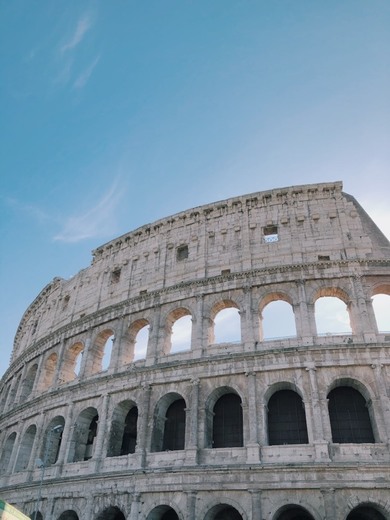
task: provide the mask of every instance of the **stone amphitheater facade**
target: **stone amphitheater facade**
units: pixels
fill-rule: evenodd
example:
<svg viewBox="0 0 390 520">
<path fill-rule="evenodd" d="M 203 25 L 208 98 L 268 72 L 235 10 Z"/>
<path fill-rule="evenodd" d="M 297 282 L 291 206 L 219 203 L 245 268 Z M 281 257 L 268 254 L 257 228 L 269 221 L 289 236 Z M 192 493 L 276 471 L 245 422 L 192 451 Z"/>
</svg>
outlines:
<svg viewBox="0 0 390 520">
<path fill-rule="evenodd" d="M 17 330 L 10 366 L 2 378 L 0 390 L 0 496 L 33 517 L 45 520 L 377 520 L 390 519 L 390 336 L 379 331 L 372 303 L 373 294 L 390 294 L 390 244 L 354 198 L 342 191 L 342 182 L 288 187 L 241 196 L 185 211 L 144 226 L 95 249 L 91 265 L 68 280 L 54 278 L 28 307 Z M 352 330 L 345 334 L 317 334 L 315 304 L 320 297 L 334 297 L 346 303 Z M 292 311 L 297 334 L 287 338 L 266 339 L 262 326 L 266 306 L 282 300 Z M 215 330 L 218 315 L 228 309 L 239 310 L 240 340 L 219 342 Z M 190 316 L 191 334 L 187 347 L 173 348 L 175 323 Z M 113 339 L 109 367 L 103 366 L 109 338 Z M 137 350 L 145 330 L 148 334 L 146 353 Z"/>
</svg>

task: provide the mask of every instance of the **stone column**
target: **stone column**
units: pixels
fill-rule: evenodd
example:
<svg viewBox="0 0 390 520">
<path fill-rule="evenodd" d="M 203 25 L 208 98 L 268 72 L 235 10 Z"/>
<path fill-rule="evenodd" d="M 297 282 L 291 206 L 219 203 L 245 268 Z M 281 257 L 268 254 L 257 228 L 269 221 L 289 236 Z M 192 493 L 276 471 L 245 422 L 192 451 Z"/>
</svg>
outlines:
<svg viewBox="0 0 390 520">
<path fill-rule="evenodd" d="M 251 520 L 263 520 L 262 514 L 261 499 L 261 491 L 259 490 L 249 490 L 249 491 L 251 495 L 251 503 L 252 511 Z"/>
<path fill-rule="evenodd" d="M 67 405 L 67 412 L 65 418 L 65 424 L 64 429 L 62 435 L 62 439 L 57 461 L 57 465 L 61 465 L 64 463 L 66 454 L 68 453 L 68 449 L 71 441 L 70 436 L 73 430 L 72 426 L 73 410 L 73 403 Z"/>
<path fill-rule="evenodd" d="M 311 413 L 312 439 L 309 438 L 314 444 L 316 460 L 322 462 L 329 461 L 329 454 L 328 443 L 325 439 L 324 434 L 323 420 L 322 413 L 322 409 L 319 397 L 317 377 L 316 370 L 317 370 L 314 364 L 309 364 L 306 368 L 307 373 L 309 374 L 311 394 L 311 397 L 308 403 Z"/>
<path fill-rule="evenodd" d="M 32 471 L 36 468 L 36 459 L 39 458 L 40 453 L 38 451 L 41 446 L 42 450 L 42 454 L 43 460 L 45 456 L 46 447 L 45 443 L 47 443 L 49 439 L 45 437 L 43 427 L 45 417 L 45 413 L 41 412 L 38 418 L 35 423 L 36 425 L 36 434 L 34 439 L 29 461 L 28 465 L 26 469 Z"/>
<path fill-rule="evenodd" d="M 58 353 L 57 363 L 52 383 L 52 388 L 56 388 L 61 384 L 60 377 L 65 350 L 66 342 L 63 337 L 62 339 L 61 337 L 60 344 L 60 345 Z"/>
<path fill-rule="evenodd" d="M 160 353 L 158 350 L 161 347 L 160 342 L 160 324 L 161 306 L 157 304 L 154 308 L 152 323 L 150 324 L 149 337 L 148 347 L 145 362 L 146 366 L 155 365 L 156 359 Z"/>
<path fill-rule="evenodd" d="M 191 397 L 190 408 L 187 407 L 186 418 L 187 425 L 186 430 L 186 464 L 198 464 L 198 425 L 199 391 L 200 379 L 193 379 L 191 382 L 191 392 L 190 390 Z"/>
<path fill-rule="evenodd" d="M 258 312 L 254 313 L 252 307 L 252 287 L 244 287 L 244 308 L 241 316 L 242 316 L 241 328 L 242 334 L 242 342 L 246 350 L 250 350 L 254 348 L 255 343 L 260 341 L 260 337 L 259 316 Z"/>
<path fill-rule="evenodd" d="M 298 295 L 299 299 L 298 303 L 294 304 L 293 307 L 296 323 L 297 337 L 310 342 L 312 337 L 317 335 L 315 319 L 314 304 L 309 303 L 307 299 L 305 281 L 303 280 L 296 281 L 298 289 Z"/>
<path fill-rule="evenodd" d="M 247 380 L 248 410 L 247 416 L 248 432 L 245 441 L 247 449 L 247 463 L 256 463 L 260 462 L 260 452 L 258 438 L 258 421 L 257 406 L 256 383 L 256 374 L 253 372 L 246 372 Z"/>
<path fill-rule="evenodd" d="M 88 363 L 90 362 L 89 357 L 89 355 L 91 347 L 91 342 L 93 331 L 91 328 L 88 332 L 87 336 L 84 343 L 84 347 L 81 364 L 80 367 L 79 375 L 79 379 L 82 379 L 84 376 L 89 375 L 88 368 Z"/>
<path fill-rule="evenodd" d="M 107 419 L 109 402 L 109 397 L 106 393 L 102 397 L 101 413 L 99 413 L 98 426 L 95 448 L 94 449 L 93 458 L 95 461 L 95 471 L 98 472 L 100 467 L 102 458 L 104 445 L 106 439 L 108 442 L 108 423 Z"/>
<path fill-rule="evenodd" d="M 370 366 L 375 371 L 375 377 L 377 388 L 378 399 L 373 400 L 374 409 L 377 413 L 375 417 L 378 429 L 379 437 L 382 442 L 386 442 L 390 445 L 390 400 L 387 394 L 387 386 L 383 374 L 383 366 L 381 363 L 377 363 Z"/>
<path fill-rule="evenodd" d="M 189 520 L 197 520 L 196 513 L 196 503 L 197 493 L 195 492 L 191 492 L 187 493 L 187 514 L 186 518 Z"/>
<path fill-rule="evenodd" d="M 27 362 L 23 367 L 21 376 L 20 383 L 18 390 L 16 392 L 14 400 L 15 406 L 18 402 L 19 403 L 24 384 L 25 378 L 26 378 L 27 368 Z M 8 395 L 7 401 L 5 404 L 4 409 L 5 411 L 8 406 L 11 392 L 9 392 Z"/>
<path fill-rule="evenodd" d="M 122 358 L 122 339 L 124 324 L 126 320 L 126 317 L 121 317 L 117 322 L 113 344 L 111 358 L 109 368 L 110 369 L 115 372 L 120 369 Z"/>
<path fill-rule="evenodd" d="M 335 520 L 337 517 L 336 513 L 335 500 L 335 489 L 331 488 L 326 488 L 328 489 L 321 489 L 321 493 L 323 497 L 325 513 L 325 517 L 324 520 Z"/>
<path fill-rule="evenodd" d="M 127 520 L 138 520 L 139 516 L 140 503 L 141 499 L 141 494 L 139 493 L 134 493 L 133 496 L 131 506 L 129 519 Z"/>
<path fill-rule="evenodd" d="M 152 387 L 148 384 L 143 384 L 143 394 L 141 406 L 139 409 L 141 413 L 140 413 L 139 417 L 138 426 L 137 441 L 136 452 L 140 457 L 140 467 L 144 467 L 146 462 L 146 453 L 147 443 L 150 439 L 150 435 L 148 435 L 149 412 L 150 406 L 151 391 Z"/>
<path fill-rule="evenodd" d="M 32 389 L 31 388 L 31 393 L 30 397 L 34 397 L 37 391 L 37 388 L 39 384 L 40 376 L 42 376 L 44 372 L 42 369 L 42 368 L 44 357 L 42 354 L 39 359 L 38 364 L 37 370 Z"/>
<path fill-rule="evenodd" d="M 374 341 L 378 331 L 374 312 L 371 299 L 368 298 L 365 292 L 360 275 L 355 275 L 350 277 L 350 283 L 354 299 L 353 301 L 349 302 L 348 307 L 350 314 L 352 330 L 354 334 L 363 335 L 365 341 Z"/>
<path fill-rule="evenodd" d="M 86 503 L 81 520 L 91 520 L 94 516 L 92 515 L 94 503 L 96 499 L 93 495 L 89 495 L 87 498 Z"/>
<path fill-rule="evenodd" d="M 195 357 L 199 357 L 201 356 L 206 335 L 204 335 L 203 326 L 204 326 L 203 313 L 203 295 L 198 295 L 196 298 L 196 316 L 192 318 L 193 325 L 192 328 L 192 332 L 191 345 L 193 352 L 197 354 Z"/>
</svg>

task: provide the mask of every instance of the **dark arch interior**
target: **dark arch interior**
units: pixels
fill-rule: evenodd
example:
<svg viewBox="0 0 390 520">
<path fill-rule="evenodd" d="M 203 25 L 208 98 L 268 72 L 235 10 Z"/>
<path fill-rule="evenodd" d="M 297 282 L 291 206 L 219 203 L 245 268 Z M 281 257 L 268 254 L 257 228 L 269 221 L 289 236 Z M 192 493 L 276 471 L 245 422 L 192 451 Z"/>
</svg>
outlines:
<svg viewBox="0 0 390 520">
<path fill-rule="evenodd" d="M 375 509 L 371 507 L 365 506 L 360 506 L 356 508 L 348 515 L 347 520 L 386 520 L 384 516 L 380 512 Z"/>
<path fill-rule="evenodd" d="M 218 399 L 214 406 L 213 413 L 214 413 L 213 428 L 213 448 L 236 447 L 243 447 L 243 425 L 241 399 L 237 394 L 230 393 L 224 395 Z"/>
<path fill-rule="evenodd" d="M 329 402 L 329 414 L 331 425 L 333 443 L 373 443 L 375 442 L 368 410 L 365 399 L 358 391 L 351 387 L 345 386 L 340 386 L 331 391 L 328 396 Z"/>
<path fill-rule="evenodd" d="M 162 515 L 160 520 L 179 520 L 179 518 L 177 514 L 173 509 L 170 509 L 167 511 Z"/>
<path fill-rule="evenodd" d="M 126 520 L 126 518 L 122 512 L 118 507 L 111 506 L 100 513 L 96 518 L 96 520 Z"/>
<path fill-rule="evenodd" d="M 214 518 L 214 520 L 242 520 L 242 516 L 241 515 L 237 510 L 230 506 L 227 506 L 218 512 Z"/>
<path fill-rule="evenodd" d="M 184 399 L 178 399 L 169 406 L 166 413 L 166 419 L 165 424 L 162 450 L 183 450 L 185 443 L 185 410 L 186 404 Z"/>
<path fill-rule="evenodd" d="M 278 516 L 276 520 L 314 520 L 312 516 L 303 508 L 299 506 L 295 506 L 288 509 L 284 511 Z"/>
<path fill-rule="evenodd" d="M 295 392 L 291 390 L 280 390 L 272 395 L 268 402 L 268 435 L 269 445 L 296 444 L 304 444 L 308 443 L 308 438 L 306 420 L 304 406 L 301 397 Z"/>
<path fill-rule="evenodd" d="M 125 423 L 122 440 L 121 450 L 120 454 L 122 455 L 131 454 L 135 453 L 136 444 L 137 440 L 137 429 L 138 411 L 137 407 L 132 407 L 126 416 Z"/>
<path fill-rule="evenodd" d="M 79 520 L 78 516 L 75 511 L 71 510 L 70 510 L 63 512 L 60 516 L 58 520 Z"/>
</svg>

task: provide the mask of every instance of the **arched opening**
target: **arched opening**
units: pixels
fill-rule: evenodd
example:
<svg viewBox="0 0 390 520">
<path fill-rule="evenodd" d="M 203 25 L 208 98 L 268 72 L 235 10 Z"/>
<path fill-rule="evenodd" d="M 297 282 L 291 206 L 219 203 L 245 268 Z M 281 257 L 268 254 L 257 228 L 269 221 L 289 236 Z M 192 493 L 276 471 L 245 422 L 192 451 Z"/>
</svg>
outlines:
<svg viewBox="0 0 390 520">
<path fill-rule="evenodd" d="M 111 423 L 111 428 L 107 456 L 110 457 L 120 456 L 135 453 L 137 441 L 138 408 L 130 401 L 124 401 L 118 405 L 114 411 Z"/>
<path fill-rule="evenodd" d="M 146 520 L 179 520 L 179 518 L 177 514 L 174 509 L 166 505 L 160 505 L 152 510 L 148 515 Z"/>
<path fill-rule="evenodd" d="M 303 507 L 295 505 L 290 506 L 286 506 L 275 516 L 274 520 L 314 520 L 313 516 L 305 509 Z"/>
<path fill-rule="evenodd" d="M 348 515 L 346 520 L 386 520 L 385 516 L 376 509 L 371 506 L 367 505 L 360 505 L 352 510 Z"/>
<path fill-rule="evenodd" d="M 134 354 L 133 361 L 137 361 L 137 360 L 146 358 L 147 350 L 149 339 L 149 335 L 150 327 L 148 323 L 139 330 L 135 337 L 134 342 Z"/>
<path fill-rule="evenodd" d="M 96 520 L 126 520 L 126 518 L 122 511 L 117 507 L 115 506 L 110 506 L 101 512 L 96 518 Z"/>
<path fill-rule="evenodd" d="M 1 396 L 1 409 L 4 413 L 6 406 L 7 402 L 10 391 L 11 386 L 9 383 L 7 386 L 3 388 Z"/>
<path fill-rule="evenodd" d="M 22 374 L 20 373 L 19 373 L 15 380 L 10 389 L 9 398 L 9 407 L 12 407 L 12 405 L 16 404 L 16 398 L 18 390 L 20 387 L 21 378 Z"/>
<path fill-rule="evenodd" d="M 266 304 L 263 308 L 261 315 L 262 340 L 269 340 L 296 336 L 296 326 L 294 313 L 291 304 L 283 300 L 274 300 Z"/>
<path fill-rule="evenodd" d="M 79 518 L 76 512 L 72 510 L 67 510 L 62 513 L 58 519 L 59 520 L 79 520 Z"/>
<path fill-rule="evenodd" d="M 22 387 L 20 395 L 20 402 L 24 402 L 30 398 L 32 393 L 36 377 L 38 366 L 38 364 L 35 364 L 30 367 L 28 371 L 25 379 L 22 384 Z"/>
<path fill-rule="evenodd" d="M 30 516 L 31 520 L 43 520 L 43 516 L 41 512 L 40 511 L 36 511 Z"/>
<path fill-rule="evenodd" d="M 94 444 L 97 433 L 98 417 L 97 409 L 91 407 L 81 412 L 75 424 L 71 448 L 69 452 L 69 462 L 85 461 L 91 459 L 93 455 Z"/>
<path fill-rule="evenodd" d="M 55 372 L 57 364 L 58 356 L 55 352 L 49 355 L 44 364 L 43 374 L 40 386 L 41 391 L 46 390 L 53 384 Z"/>
<path fill-rule="evenodd" d="M 182 317 L 175 321 L 172 326 L 171 341 L 171 346 L 170 353 L 175 353 L 183 351 L 190 350 L 191 348 L 192 319 L 193 318 L 189 315 Z"/>
<path fill-rule="evenodd" d="M 44 462 L 45 466 L 48 466 L 56 463 L 58 458 L 59 451 L 61 446 L 63 430 L 64 430 L 65 422 L 64 418 L 61 416 L 57 416 L 51 420 L 49 425 L 46 430 L 43 437 L 43 443 L 41 447 L 40 456 L 41 460 Z"/>
<path fill-rule="evenodd" d="M 98 334 L 93 345 L 89 350 L 86 365 L 86 375 L 92 375 L 107 369 L 110 363 L 113 344 L 115 338 L 113 329 L 105 329 Z"/>
<path fill-rule="evenodd" d="M 212 343 L 216 344 L 223 343 L 232 343 L 241 341 L 241 320 L 238 307 L 232 302 L 228 301 L 223 303 L 224 307 L 221 309 L 218 308 L 223 304 L 218 305 L 213 311 L 217 311 L 214 317 L 214 324 L 213 339 Z"/>
<path fill-rule="evenodd" d="M 81 342 L 77 342 L 66 349 L 62 365 L 60 379 L 59 383 L 67 383 L 76 379 L 80 374 L 81 364 L 84 350 L 84 346 Z"/>
<path fill-rule="evenodd" d="M 372 303 L 375 315 L 377 326 L 379 332 L 390 332 L 390 295 L 386 294 L 375 294 L 372 299 Z"/>
<path fill-rule="evenodd" d="M 298 444 L 308 444 L 308 437 L 304 405 L 300 396 L 295 391 L 289 390 L 281 390 L 274 393 L 268 401 L 268 445 Z"/>
<path fill-rule="evenodd" d="M 114 340 L 115 340 L 115 337 L 112 333 L 107 339 L 103 348 L 102 369 L 102 371 L 107 370 L 109 367 L 111 359 Z"/>
<path fill-rule="evenodd" d="M 332 439 L 334 443 L 374 443 L 375 441 L 368 409 L 365 398 L 355 389 L 349 386 L 340 386 L 335 388 L 329 393 L 328 398 L 329 416 L 331 425 Z"/>
<path fill-rule="evenodd" d="M 225 504 L 218 504 L 209 511 L 205 517 L 205 520 L 243 520 L 242 515 L 233 507 L 229 505 Z"/>
<path fill-rule="evenodd" d="M 219 398 L 216 402 L 213 409 L 213 423 L 212 444 L 213 448 L 239 447 L 243 447 L 243 428 L 242 405 L 240 396 L 234 393 L 226 393 Z"/>
<path fill-rule="evenodd" d="M 121 341 L 121 346 L 120 361 L 121 365 L 126 365 L 138 360 L 146 358 L 149 336 L 150 327 L 149 323 L 145 318 L 135 320 L 123 334 Z"/>
<path fill-rule="evenodd" d="M 36 434 L 36 425 L 30 425 L 26 431 L 22 439 L 19 449 L 17 460 L 15 466 L 15 471 L 22 471 L 28 468 L 30 459 L 31 453 L 35 438 Z"/>
<path fill-rule="evenodd" d="M 162 451 L 169 450 L 183 450 L 185 442 L 185 409 L 186 405 L 184 399 L 180 399 L 173 402 L 168 408 L 166 412 L 164 433 Z"/>
<path fill-rule="evenodd" d="M 185 446 L 185 434 L 186 414 L 185 416 L 186 405 L 185 401 L 179 394 L 171 393 L 162 398 L 157 405 L 154 420 L 154 427 L 152 441 L 152 451 L 156 452 L 170 450 L 183 450 Z"/>
<path fill-rule="evenodd" d="M 14 432 L 10 435 L 9 435 L 3 446 L 1 451 L 0 466 L 0 474 L 6 473 L 7 472 L 9 468 L 8 468 L 11 458 L 16 438 L 16 432 Z"/>
<path fill-rule="evenodd" d="M 318 334 L 352 334 L 352 331 L 350 317 L 346 303 L 337 296 L 328 296 L 325 294 L 317 299 L 315 303 L 315 319 Z"/>
<path fill-rule="evenodd" d="M 168 315 L 165 326 L 165 340 L 164 353 L 167 354 L 185 351 L 191 349 L 192 323 L 192 316 L 188 309 L 182 308 L 177 308 Z"/>
</svg>

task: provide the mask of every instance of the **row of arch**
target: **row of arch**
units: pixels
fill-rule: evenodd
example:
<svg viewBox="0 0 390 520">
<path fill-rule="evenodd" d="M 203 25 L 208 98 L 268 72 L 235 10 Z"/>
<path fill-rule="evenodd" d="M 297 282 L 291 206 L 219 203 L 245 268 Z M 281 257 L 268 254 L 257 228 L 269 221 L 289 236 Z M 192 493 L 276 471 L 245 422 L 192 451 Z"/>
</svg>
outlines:
<svg viewBox="0 0 390 520">
<path fill-rule="evenodd" d="M 227 503 L 220 503 L 210 508 L 204 516 L 204 520 L 245 520 L 250 518 L 243 512 L 241 513 L 238 509 Z M 278 511 L 272 516 L 273 520 L 316 520 L 316 518 L 309 512 L 307 508 L 297 504 L 286 504 L 278 509 Z M 347 515 L 345 520 L 387 520 L 381 511 L 382 507 L 369 503 L 363 503 L 353 508 Z M 153 508 L 146 516 L 146 520 L 181 520 L 185 517 L 180 514 L 172 507 L 168 505 L 160 505 Z M 126 516 L 119 507 L 111 506 L 105 509 L 95 517 L 95 520 L 126 520 Z M 58 520 L 79 520 L 78 514 L 73 510 L 65 510 L 58 518 Z M 32 520 L 44 520 L 43 515 L 39 512 L 31 516 Z"/>
<path fill-rule="evenodd" d="M 341 385 L 332 389 L 327 396 L 329 418 L 333 443 L 375 443 L 375 438 L 370 415 L 369 404 L 360 392 L 351 386 Z M 236 391 L 228 387 L 220 387 L 212 393 L 206 403 L 205 424 L 205 448 L 214 448 L 245 447 L 242 399 Z M 284 388 L 271 393 L 266 403 L 266 424 L 268 445 L 308 444 L 309 440 L 304 403 L 300 394 L 295 390 Z M 152 434 L 149 448 L 151 452 L 182 450 L 189 446 L 187 420 L 188 405 L 180 393 L 170 392 L 159 399 L 153 412 L 153 421 Z M 139 427 L 138 423 L 139 409 L 133 400 L 125 400 L 116 405 L 108 422 L 110 426 L 102 425 L 108 437 L 106 452 L 107 457 L 121 456 L 135 453 L 138 445 Z M 68 442 L 67 462 L 87 461 L 94 456 L 94 448 L 99 426 L 99 411 L 91 405 L 79 414 L 72 428 L 73 433 Z M 13 467 L 10 467 L 16 445 L 17 433 L 13 432 L 4 440 L 0 459 L 0 473 L 25 471 L 30 465 L 37 429 L 34 423 L 27 427 L 19 444 Z M 50 421 L 43 435 L 39 454 L 45 465 L 55 464 L 59 457 L 65 426 L 64 416 L 57 416 Z"/>
<path fill-rule="evenodd" d="M 150 347 L 149 342 L 150 322 L 144 318 L 136 320 L 120 335 L 111 328 L 104 329 L 90 342 L 77 341 L 65 350 L 59 367 L 59 352 L 52 352 L 44 360 L 38 383 L 36 383 L 39 363 L 33 363 L 23 378 L 21 372 L 15 376 L 13 384 L 9 383 L 2 391 L 0 403 L 0 410 L 8 409 L 13 405 L 25 401 L 33 393 L 34 387 L 41 392 L 56 384 L 67 383 L 79 377 L 92 375 L 108 369 L 117 362 L 124 366 L 137 360 L 145 358 Z M 242 327 L 238 305 L 232 300 L 223 300 L 214 306 L 209 318 L 208 341 L 209 345 L 227 342 L 240 342 L 242 338 Z M 188 308 L 181 307 L 170 312 L 165 320 L 163 352 L 167 354 L 190 350 L 194 340 L 192 328 L 193 316 Z M 263 301 L 262 312 L 263 319 L 260 323 L 272 323 L 277 329 L 280 337 L 282 325 L 285 335 L 292 337 L 297 336 L 293 309 L 285 294 L 273 294 Z M 333 312 L 346 333 L 351 333 L 348 311 L 339 297 L 326 297 L 327 291 L 323 290 L 319 296 Z M 262 334 L 262 340 L 272 339 L 272 334 Z M 388 307 L 390 310 L 390 295 L 379 295 L 388 298 Z M 263 320 L 268 310 L 270 311 L 269 320 Z M 390 329 L 389 319 L 384 325 Z M 332 332 L 339 333 L 340 329 Z"/>
</svg>

